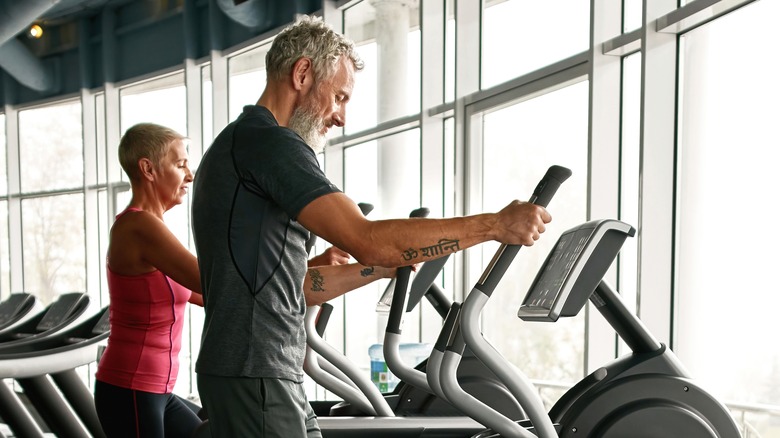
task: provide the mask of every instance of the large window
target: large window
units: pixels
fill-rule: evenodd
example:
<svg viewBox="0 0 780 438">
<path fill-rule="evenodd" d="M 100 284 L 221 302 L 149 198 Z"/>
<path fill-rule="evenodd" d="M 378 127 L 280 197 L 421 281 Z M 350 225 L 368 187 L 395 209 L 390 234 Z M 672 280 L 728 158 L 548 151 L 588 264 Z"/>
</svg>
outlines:
<svg viewBox="0 0 780 438">
<path fill-rule="evenodd" d="M 86 292 L 86 274 L 83 194 L 79 193 L 67 194 L 53 194 L 22 199 L 21 207 L 23 272 L 25 291 L 33 293 L 44 303 L 50 303 L 57 295 L 67 292 Z M 21 187 L 23 192 L 46 192 L 82 190 L 84 165 L 81 114 L 81 106 L 77 101 L 22 111 L 19 114 L 19 147 Z"/>
<path fill-rule="evenodd" d="M 777 188 L 777 164 L 780 160 L 776 129 L 778 118 L 777 103 L 780 99 L 780 85 L 776 78 L 775 44 L 769 29 L 780 14 L 780 2 L 756 2 L 684 35 L 681 48 L 682 64 L 681 130 L 679 151 L 677 281 L 677 304 L 676 350 L 693 375 L 708 389 L 725 400 L 780 405 L 780 351 L 768 336 L 777 332 L 777 310 L 780 305 L 780 294 L 771 274 L 777 269 L 775 248 L 780 244 L 775 203 Z M 772 428 L 766 417 L 751 421 L 768 437 Z"/>
<path fill-rule="evenodd" d="M 572 170 L 573 176 L 564 183 L 548 207 L 553 219 L 540 240 L 531 247 L 523 248 L 493 294 L 484 311 L 482 321 L 484 334 L 499 351 L 532 379 L 573 383 L 583 376 L 584 328 L 584 312 L 574 319 L 562 319 L 555 324 L 531 323 L 519 320 L 515 314 L 538 269 L 562 232 L 586 220 L 588 165 L 588 82 L 586 81 L 488 113 L 483 115 L 483 211 L 498 211 L 513 199 L 528 199 L 550 165 L 562 165 Z M 486 243 L 474 249 L 484 256 L 479 266 L 486 266 L 498 247 L 496 243 Z"/>
<path fill-rule="evenodd" d="M 420 33 L 418 29 L 418 9 L 410 7 L 404 2 L 375 2 L 364 1 L 348 9 L 344 14 L 345 34 L 356 42 L 357 50 L 365 64 L 365 69 L 356 75 L 353 93 L 348 106 L 346 132 L 355 132 L 373 127 L 379 123 L 420 112 Z"/>
</svg>

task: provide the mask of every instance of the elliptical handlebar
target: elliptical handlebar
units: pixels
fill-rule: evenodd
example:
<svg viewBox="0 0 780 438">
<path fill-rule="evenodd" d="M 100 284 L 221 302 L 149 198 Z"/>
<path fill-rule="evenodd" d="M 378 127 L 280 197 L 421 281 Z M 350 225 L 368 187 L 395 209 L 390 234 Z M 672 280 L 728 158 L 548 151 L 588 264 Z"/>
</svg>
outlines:
<svg viewBox="0 0 780 438">
<path fill-rule="evenodd" d="M 539 437 L 546 438 L 557 437 L 557 433 L 543 404 L 533 389 L 533 384 L 524 376 L 518 373 L 483 337 L 479 325 L 480 315 L 492 293 L 514 259 L 522 245 L 502 244 L 478 281 L 463 303 L 460 319 L 460 327 L 452 340 L 457 344 L 449 347 L 442 363 L 441 376 L 441 385 L 445 393 L 451 401 L 474 418 L 482 418 L 481 422 L 488 422 L 490 427 L 506 436 L 534 437 L 534 435 L 518 424 L 498 413 L 493 409 L 471 397 L 460 388 L 456 379 L 449 375 L 456 368 L 460 357 L 458 344 L 463 341 L 486 366 L 503 382 L 518 401 L 529 417 Z M 535 188 L 529 202 L 546 207 L 562 183 L 571 176 L 571 170 L 561 166 L 551 166 Z"/>
</svg>

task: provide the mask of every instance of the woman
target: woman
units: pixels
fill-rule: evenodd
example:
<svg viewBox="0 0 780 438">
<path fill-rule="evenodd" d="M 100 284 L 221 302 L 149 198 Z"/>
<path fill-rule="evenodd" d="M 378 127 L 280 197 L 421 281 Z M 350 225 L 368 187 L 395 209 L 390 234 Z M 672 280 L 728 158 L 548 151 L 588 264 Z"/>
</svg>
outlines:
<svg viewBox="0 0 780 438">
<path fill-rule="evenodd" d="M 98 365 L 95 388 L 96 410 L 107 437 L 141 437 L 145 438 L 190 437 L 201 422 L 197 415 L 172 393 L 177 378 L 184 312 L 187 302 L 203 306 L 197 258 L 179 242 L 163 221 L 163 214 L 182 202 L 194 177 L 188 166 L 188 157 L 184 137 L 171 129 L 150 123 L 142 123 L 128 129 L 119 144 L 119 161 L 131 182 L 132 198 L 126 209 L 117 216 L 111 231 L 106 263 L 110 298 L 110 318 L 111 328 L 107 348 Z"/>
</svg>

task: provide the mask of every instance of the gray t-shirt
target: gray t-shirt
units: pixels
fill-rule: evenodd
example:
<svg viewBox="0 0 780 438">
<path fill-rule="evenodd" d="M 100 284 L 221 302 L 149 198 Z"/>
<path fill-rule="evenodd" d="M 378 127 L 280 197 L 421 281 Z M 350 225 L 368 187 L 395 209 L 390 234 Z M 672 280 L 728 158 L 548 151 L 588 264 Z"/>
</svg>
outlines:
<svg viewBox="0 0 780 438">
<path fill-rule="evenodd" d="M 301 382 L 305 343 L 304 316 L 306 307 L 302 287 L 307 267 L 306 241 L 310 233 L 295 221 L 302 208 L 320 196 L 339 191 L 324 175 L 312 149 L 293 131 L 279 126 L 271 112 L 261 106 L 246 106 L 241 116 L 222 131 L 204 155 L 195 176 L 192 201 L 192 225 L 199 263 L 205 304 L 205 320 L 200 351 L 196 366 L 197 373 L 221 376 L 278 378 Z"/>
</svg>

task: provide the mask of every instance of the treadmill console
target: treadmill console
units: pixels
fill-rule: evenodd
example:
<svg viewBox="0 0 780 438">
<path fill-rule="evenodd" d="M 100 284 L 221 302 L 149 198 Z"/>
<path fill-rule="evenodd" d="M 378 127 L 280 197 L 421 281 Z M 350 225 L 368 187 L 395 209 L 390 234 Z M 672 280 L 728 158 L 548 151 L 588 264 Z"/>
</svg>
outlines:
<svg viewBox="0 0 780 438">
<path fill-rule="evenodd" d="M 36 327 L 37 332 L 44 332 L 52 329 L 68 321 L 82 311 L 83 311 L 89 299 L 87 295 L 82 293 L 67 293 L 59 296 L 50 306 Z"/>
<path fill-rule="evenodd" d="M 563 233 L 550 253 L 531 286 L 518 312 L 518 317 L 527 321 L 543 321 L 554 322 L 561 316 L 574 316 L 579 313 L 614 260 L 626 238 L 635 234 L 634 227 L 614 219 L 588 222 Z"/>
<path fill-rule="evenodd" d="M 11 320 L 15 319 L 20 313 L 25 312 L 33 306 L 35 302 L 35 298 L 31 295 L 26 293 L 17 293 L 9 295 L 11 296 L 0 304 L 0 323 L 4 323 Z"/>
</svg>

